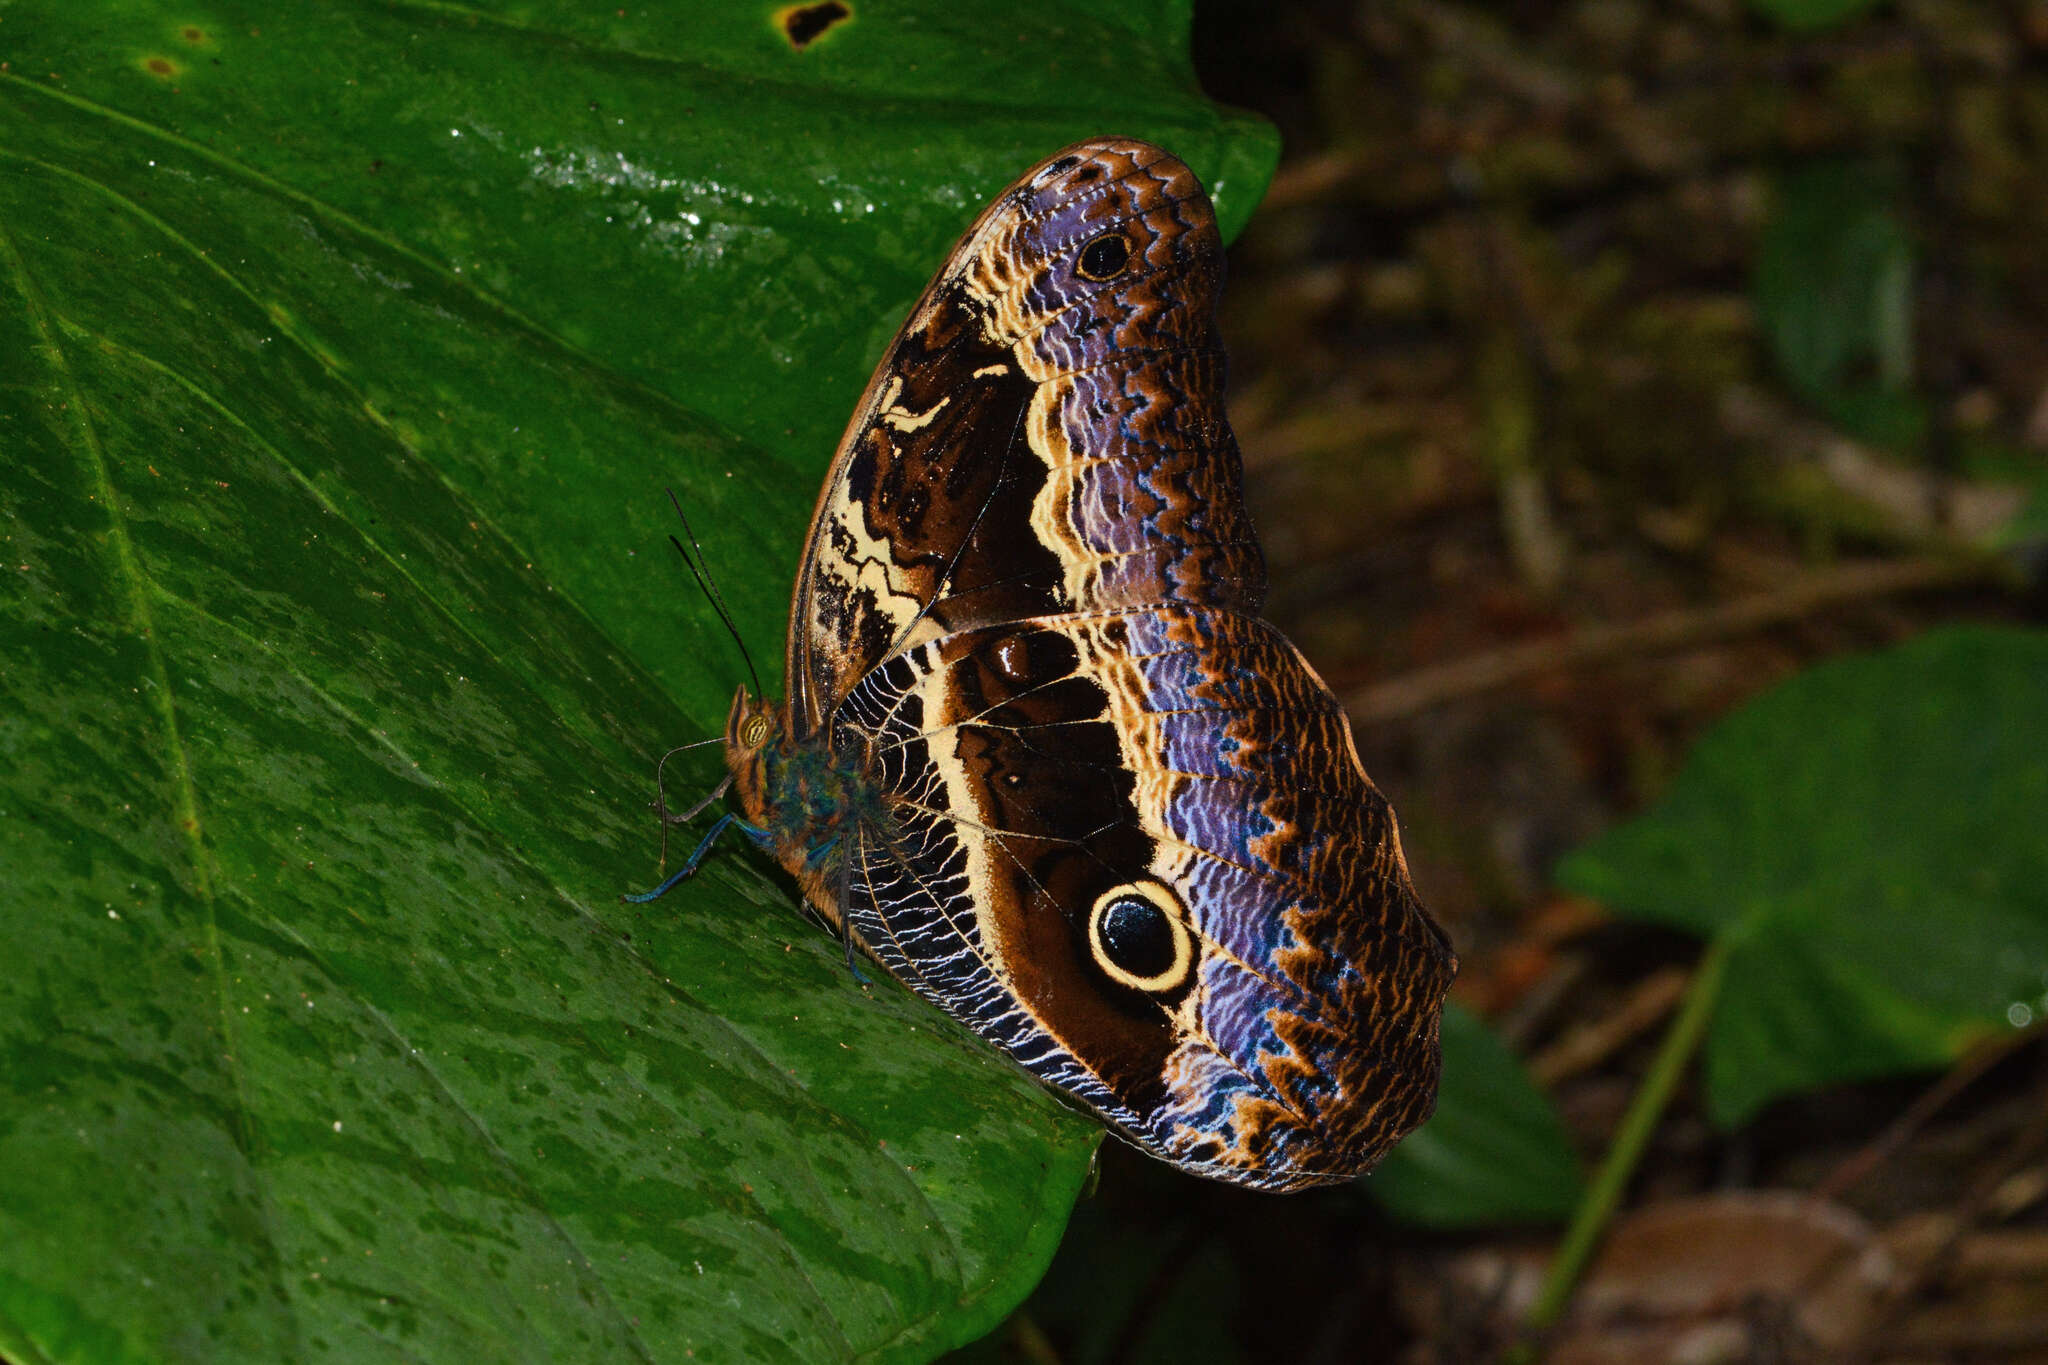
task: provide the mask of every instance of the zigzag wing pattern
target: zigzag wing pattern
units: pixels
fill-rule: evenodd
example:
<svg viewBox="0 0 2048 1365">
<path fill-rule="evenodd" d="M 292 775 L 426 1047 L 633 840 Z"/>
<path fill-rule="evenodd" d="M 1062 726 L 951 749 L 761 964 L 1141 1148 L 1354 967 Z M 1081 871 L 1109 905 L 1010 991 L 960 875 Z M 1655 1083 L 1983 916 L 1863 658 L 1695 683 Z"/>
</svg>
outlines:
<svg viewBox="0 0 2048 1365">
<path fill-rule="evenodd" d="M 789 635 L 787 710 L 740 696 L 728 732 L 728 759 L 746 816 L 820 910 L 901 980 L 1142 1147 L 1195 1172 L 1265 1189 L 1293 1189 L 1352 1177 L 1429 1114 L 1436 1093 L 1439 1013 L 1456 961 L 1410 887 L 1392 812 L 1363 772 L 1337 701 L 1291 645 L 1259 618 L 1265 570 L 1242 503 L 1239 454 L 1222 410 L 1223 362 L 1213 319 L 1223 263 L 1210 203 L 1185 165 L 1146 143 L 1109 139 L 1070 147 L 1025 176 L 983 212 L 904 325 L 852 419 L 822 493 L 800 571 Z"/>
</svg>

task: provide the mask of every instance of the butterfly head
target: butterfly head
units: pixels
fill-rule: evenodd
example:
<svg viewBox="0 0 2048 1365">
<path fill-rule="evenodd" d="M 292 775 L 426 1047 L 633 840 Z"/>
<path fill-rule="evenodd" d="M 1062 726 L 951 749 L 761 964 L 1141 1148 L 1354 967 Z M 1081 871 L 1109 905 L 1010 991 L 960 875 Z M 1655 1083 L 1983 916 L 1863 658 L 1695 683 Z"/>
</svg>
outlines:
<svg viewBox="0 0 2048 1365">
<path fill-rule="evenodd" d="M 778 739 L 786 728 L 778 708 L 767 700 L 753 696 L 743 685 L 737 690 L 729 713 L 725 737 L 728 755 L 756 755 Z"/>
<path fill-rule="evenodd" d="M 742 686 L 736 690 L 725 729 L 725 758 L 733 783 L 733 795 L 748 819 L 758 827 L 768 827 L 764 817 L 770 813 L 771 753 L 781 747 L 787 727 L 780 709 Z"/>
</svg>

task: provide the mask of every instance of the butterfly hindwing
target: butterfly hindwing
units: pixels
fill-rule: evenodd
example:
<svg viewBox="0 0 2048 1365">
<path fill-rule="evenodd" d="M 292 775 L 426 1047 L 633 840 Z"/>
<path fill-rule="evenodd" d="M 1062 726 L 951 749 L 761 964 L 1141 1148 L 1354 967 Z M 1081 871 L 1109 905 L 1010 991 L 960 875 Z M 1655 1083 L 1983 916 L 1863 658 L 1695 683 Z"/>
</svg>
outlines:
<svg viewBox="0 0 2048 1365">
<path fill-rule="evenodd" d="M 1409 890 L 1389 808 L 1356 764 L 1342 712 L 1297 654 L 1270 626 L 1233 611 L 1182 606 L 1054 616 L 951 634 L 912 649 L 867 676 L 848 699 L 843 722 L 869 745 L 885 787 L 902 795 L 895 842 L 868 845 L 852 915 L 855 928 L 895 973 L 1118 1125 L 1184 1165 L 1257 1183 L 1300 1182 L 1358 1170 L 1427 1113 L 1436 1080 L 1435 1016 L 1449 975 L 1448 952 Z M 1118 956 L 1101 934 L 1104 901 L 1123 892 L 1150 900 L 1168 921 L 1162 949 L 1152 962 Z"/>
</svg>

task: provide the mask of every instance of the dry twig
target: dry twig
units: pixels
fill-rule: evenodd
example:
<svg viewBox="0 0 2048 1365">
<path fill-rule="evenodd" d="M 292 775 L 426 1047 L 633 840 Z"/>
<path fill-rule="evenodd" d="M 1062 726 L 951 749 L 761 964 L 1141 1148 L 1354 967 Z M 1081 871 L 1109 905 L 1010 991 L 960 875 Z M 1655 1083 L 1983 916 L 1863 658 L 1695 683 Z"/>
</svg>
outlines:
<svg viewBox="0 0 2048 1365">
<path fill-rule="evenodd" d="M 1351 690 L 1343 700 L 1354 722 L 1363 724 L 1405 717 L 1444 703 L 1491 691 L 1529 677 L 1566 671 L 1605 660 L 1669 651 L 1785 623 L 1842 603 L 1981 580 L 1991 575 L 1991 566 L 1980 560 L 1928 556 L 1901 560 L 1843 565 L 1802 577 L 1781 590 L 1708 607 L 1676 609 L 1624 624 L 1588 627 L 1573 634 L 1490 651 Z"/>
</svg>

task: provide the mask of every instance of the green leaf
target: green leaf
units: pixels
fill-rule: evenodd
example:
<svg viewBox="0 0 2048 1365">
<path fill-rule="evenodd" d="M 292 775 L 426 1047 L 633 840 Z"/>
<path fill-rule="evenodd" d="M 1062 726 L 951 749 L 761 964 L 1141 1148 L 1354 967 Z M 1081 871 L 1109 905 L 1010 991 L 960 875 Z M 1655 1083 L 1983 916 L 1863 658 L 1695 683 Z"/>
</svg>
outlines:
<svg viewBox="0 0 2048 1365">
<path fill-rule="evenodd" d="M 1234 1338 L 1255 1287 L 1244 1272 L 1244 1249 L 1229 1242 L 1271 1224 L 1219 1217 L 1207 1190 L 1189 1190 L 1186 1176 L 1142 1177 L 1119 1195 L 1085 1199 L 1076 1205 L 1070 1229 L 1050 1270 L 1009 1326 L 945 1357 L 941 1365 L 1015 1365 L 1023 1353 L 1018 1342 L 1035 1335 L 1056 1344 L 1060 1365 L 1173 1365 L 1194 1360 L 1204 1365 L 1234 1365 L 1247 1358 Z"/>
<path fill-rule="evenodd" d="M 2010 444 L 1986 433 L 1962 433 L 1955 442 L 1958 470 L 1975 485 L 2003 485 L 2017 493 L 2020 503 L 2012 516 L 1998 523 L 1990 535 L 1983 538 L 1988 545 L 2002 549 L 2026 549 L 2048 543 L 2048 450 Z"/>
<path fill-rule="evenodd" d="M 1844 25 L 1876 8 L 1880 0 L 1750 0 L 1752 8 L 1786 28 L 1798 32 L 1809 32 Z"/>
<path fill-rule="evenodd" d="M 1699 745 L 1663 800 L 1649 812 L 1570 856 L 1558 871 L 1561 883 L 1630 914 L 1731 943 L 1725 987 L 1705 1045 L 1711 1115 L 1724 1126 L 1743 1122 L 1776 1097 L 1823 1085 L 1946 1064 L 1977 1039 L 2048 1013 L 2048 843 L 2040 835 L 2048 805 L 2048 631 L 1958 626 L 1880 654 L 1825 665 L 1801 674 L 1722 722 Z"/>
<path fill-rule="evenodd" d="M 1273 159 L 1270 131 L 1202 101 L 1188 73 L 1179 5 L 1093 17 L 930 4 L 857 17 L 796 53 L 760 9 L 653 15 L 531 4 L 504 18 L 434 6 L 13 6 L 0 101 L 0 542 L 12 591 L 0 600 L 0 856 L 12 969 L 0 982 L 0 1353 L 11 1359 L 918 1359 L 986 1330 L 1030 1287 L 1052 1252 L 1097 1135 L 990 1050 L 890 984 L 863 992 L 761 861 L 729 848 L 663 903 L 627 908 L 615 896 L 655 873 L 647 775 L 668 745 L 715 733 L 740 669 L 667 553 L 664 485 L 678 488 L 755 651 L 772 660 L 815 483 L 880 344 L 983 197 L 1064 141 L 1109 128 L 1157 138 L 1190 158 L 1240 223 Z M 702 790 L 718 767 L 710 750 L 670 764 L 671 791 Z"/>
<path fill-rule="evenodd" d="M 1477 1017 L 1454 1005 L 1445 1011 L 1443 1026 L 1444 1069 L 1436 1112 L 1428 1122 L 1402 1142 L 1364 1183 L 1367 1190 L 1393 1215 L 1411 1223 L 1440 1228 L 1560 1221 L 1569 1214 L 1582 1189 L 1581 1171 L 1560 1117 L 1520 1063 Z"/>
<path fill-rule="evenodd" d="M 1897 207 L 1894 177 L 1863 163 L 1827 161 L 1803 167 L 1779 184 L 1775 209 L 1759 247 L 1754 288 L 1764 332 L 1774 359 L 1792 389 L 1853 435 L 1887 447 L 1912 448 L 1922 441 L 1927 421 L 1926 403 L 1912 390 L 1914 364 L 1912 323 L 1915 250 Z"/>
<path fill-rule="evenodd" d="M 457 7 L 297 4 L 71 6 L 9 10 L 12 106 L 85 171 L 146 203 L 173 176 L 197 177 L 209 191 L 188 222 L 182 198 L 165 206 L 188 245 L 242 274 L 294 343 L 346 363 L 361 390 L 450 481 L 488 507 L 549 579 L 696 712 L 719 718 L 736 677 L 728 647 L 647 608 L 652 583 L 681 599 L 689 590 L 634 554 L 659 549 L 674 521 L 660 490 L 677 484 L 757 654 L 779 653 L 794 555 L 825 464 L 882 348 L 974 212 L 1021 171 L 1065 143 L 1109 131 L 1151 138 L 1190 161 L 1212 193 L 1227 237 L 1245 223 L 1278 157 L 1271 127 L 1201 97 L 1188 58 L 1185 4 L 1015 8 L 931 0 L 857 12 L 798 53 L 762 6 L 527 4 L 500 18 Z M 424 289 L 467 300 L 517 345 L 587 362 L 615 392 L 675 400 L 667 423 L 717 449 L 690 465 L 591 425 L 568 451 L 542 419 L 567 397 L 432 351 L 415 338 Z M 330 238 L 355 236 L 428 278 L 369 275 L 308 288 Z"/>
</svg>

